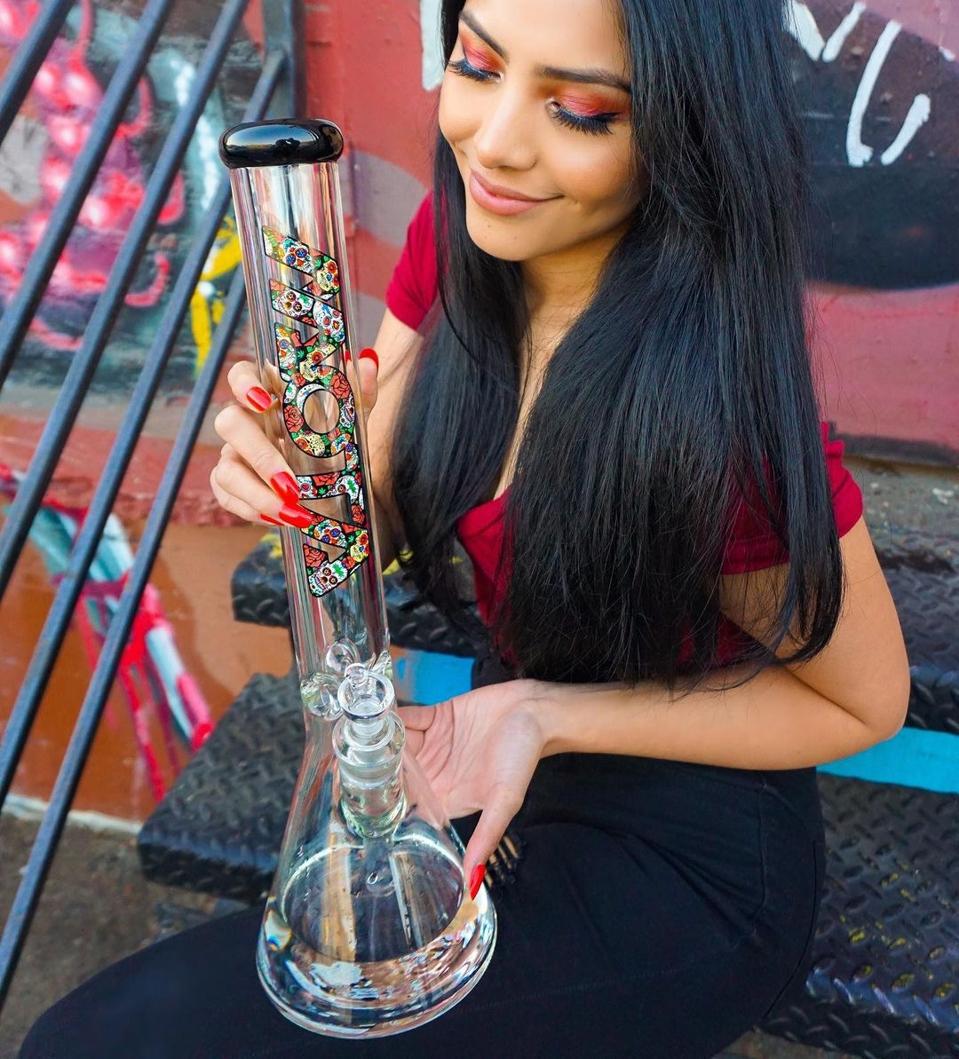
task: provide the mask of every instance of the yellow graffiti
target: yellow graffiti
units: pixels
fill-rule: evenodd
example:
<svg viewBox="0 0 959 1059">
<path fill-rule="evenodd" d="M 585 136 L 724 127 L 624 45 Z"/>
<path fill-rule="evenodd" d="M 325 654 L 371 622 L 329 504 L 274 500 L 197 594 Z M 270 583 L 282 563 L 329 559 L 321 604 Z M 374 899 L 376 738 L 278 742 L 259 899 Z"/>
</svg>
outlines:
<svg viewBox="0 0 959 1059">
<path fill-rule="evenodd" d="M 190 302 L 190 315 L 191 331 L 197 353 L 194 367 L 195 375 L 200 372 L 210 351 L 215 327 L 222 318 L 225 307 L 225 294 L 213 281 L 232 274 L 241 263 L 241 248 L 234 218 L 227 216 L 219 229 Z"/>
<path fill-rule="evenodd" d="M 405 549 L 400 549 L 398 555 L 388 567 L 383 570 L 383 576 L 398 574 L 402 572 L 402 568 L 399 559 L 402 558 L 407 561 L 411 560 L 413 555 L 412 551 Z M 462 563 L 463 560 L 461 556 L 453 555 L 451 558 L 451 564 L 455 564 Z"/>
<path fill-rule="evenodd" d="M 266 532 L 261 540 L 268 544 L 270 558 L 275 561 L 281 559 L 282 555 L 282 548 L 278 530 L 274 529 Z"/>
</svg>

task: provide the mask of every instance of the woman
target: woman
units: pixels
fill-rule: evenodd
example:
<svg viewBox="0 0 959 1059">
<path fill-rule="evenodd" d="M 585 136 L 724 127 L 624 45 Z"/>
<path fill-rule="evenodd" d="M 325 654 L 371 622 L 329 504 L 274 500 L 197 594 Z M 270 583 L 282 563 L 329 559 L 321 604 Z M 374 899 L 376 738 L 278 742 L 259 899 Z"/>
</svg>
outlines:
<svg viewBox="0 0 959 1059">
<path fill-rule="evenodd" d="M 433 189 L 414 216 L 372 356 L 360 358 L 375 495 L 383 566 L 399 557 L 454 620 L 464 620 L 449 558 L 456 535 L 470 554 L 491 649 L 474 669 L 474 690 L 438 706 L 401 709 L 409 739 L 467 844 L 465 866 L 473 891 L 508 824 L 522 841 L 514 882 L 494 889 L 500 933 L 492 965 L 471 994 L 441 1018 L 401 1036 L 360 1043 L 314 1038 L 276 1015 L 255 979 L 253 957 L 259 907 L 183 933 L 107 969 L 46 1013 L 24 1046 L 22 1056 L 183 1056 L 628 1055 L 693 1059 L 715 1055 L 804 982 L 823 877 L 823 834 L 814 767 L 890 737 L 903 723 L 910 679 L 899 625 L 863 520 L 861 495 L 819 419 L 805 335 L 802 302 L 804 189 L 800 127 L 786 63 L 780 0 L 747 5 L 724 0 L 444 0 L 446 71 L 441 90 Z M 298 523 L 296 484 L 256 418 L 273 404 L 250 363 L 229 372 L 236 401 L 216 418 L 225 446 L 210 483 L 220 505 L 246 519 Z"/>
</svg>

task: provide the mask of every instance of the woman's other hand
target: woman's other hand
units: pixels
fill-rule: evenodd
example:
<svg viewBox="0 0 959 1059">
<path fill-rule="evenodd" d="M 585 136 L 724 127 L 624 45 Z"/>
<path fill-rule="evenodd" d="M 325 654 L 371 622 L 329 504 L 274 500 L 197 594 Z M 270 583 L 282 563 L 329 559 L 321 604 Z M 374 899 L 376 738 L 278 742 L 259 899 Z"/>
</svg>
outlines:
<svg viewBox="0 0 959 1059">
<path fill-rule="evenodd" d="M 277 405 L 283 386 L 275 368 L 268 369 L 267 387 L 263 383 L 253 362 L 240 360 L 230 368 L 227 379 L 235 400 L 223 408 L 214 419 L 214 430 L 224 442 L 218 462 L 211 472 L 210 483 L 214 496 L 222 508 L 248 521 L 262 521 L 275 525 L 285 524 L 301 528 L 311 523 L 314 515 L 301 505 L 298 483 L 290 467 L 277 447 L 266 436 L 263 413 L 277 414 Z M 365 422 L 376 402 L 378 358 L 372 347 L 361 351 L 356 361 Z"/>
<path fill-rule="evenodd" d="M 502 838 L 510 822 L 521 807 L 547 739 L 533 707 L 531 680 L 514 680 L 475 689 L 433 706 L 400 706 L 397 711 L 406 729 L 407 748 L 413 753 L 451 819 L 482 811 L 467 845 L 464 860 L 464 873 L 472 889 L 475 870 L 485 863 Z"/>
</svg>

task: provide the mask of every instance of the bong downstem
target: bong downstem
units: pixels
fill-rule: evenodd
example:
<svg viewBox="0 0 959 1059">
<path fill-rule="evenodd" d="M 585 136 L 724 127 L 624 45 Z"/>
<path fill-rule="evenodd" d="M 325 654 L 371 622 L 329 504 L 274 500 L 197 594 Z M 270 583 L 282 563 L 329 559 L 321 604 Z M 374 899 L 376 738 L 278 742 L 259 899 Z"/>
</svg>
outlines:
<svg viewBox="0 0 959 1059">
<path fill-rule="evenodd" d="M 360 837 L 384 837 L 394 830 L 405 814 L 406 801 L 400 773 L 406 732 L 392 708 L 396 698 L 392 684 L 384 677 L 359 664 L 349 665 L 338 692 L 338 701 L 344 715 L 337 721 L 333 734 L 333 747 L 339 763 L 340 787 L 340 808 L 347 823 Z"/>
</svg>

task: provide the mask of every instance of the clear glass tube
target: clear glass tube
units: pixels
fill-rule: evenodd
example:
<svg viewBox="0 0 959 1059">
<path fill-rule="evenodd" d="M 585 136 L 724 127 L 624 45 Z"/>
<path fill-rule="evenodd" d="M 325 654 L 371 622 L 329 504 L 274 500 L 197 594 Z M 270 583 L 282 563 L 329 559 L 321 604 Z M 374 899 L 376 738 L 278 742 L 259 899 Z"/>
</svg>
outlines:
<svg viewBox="0 0 959 1059">
<path fill-rule="evenodd" d="M 258 366 L 263 386 L 279 398 L 279 410 L 266 413 L 267 430 L 294 472 L 313 522 L 302 530 L 282 527 L 281 540 L 306 731 L 306 746 L 256 952 L 258 972 L 271 1001 L 292 1021 L 315 1032 L 348 1037 L 380 1036 L 414 1028 L 447 1010 L 473 989 L 492 958 L 496 935 L 496 913 L 484 887 L 470 900 L 462 871 L 463 846 L 413 755 L 405 750 L 405 731 L 395 709 L 384 591 L 377 547 L 361 396 L 350 342 L 355 330 L 337 163 L 343 148 L 342 132 L 331 121 L 291 119 L 238 125 L 221 136 L 220 154 L 230 173 Z"/>
<path fill-rule="evenodd" d="M 267 388 L 282 399 L 282 417 L 267 416 L 267 429 L 299 480 L 305 506 L 329 518 L 306 532 L 283 526 L 284 567 L 289 586 L 290 615 L 303 696 L 335 711 L 336 691 L 346 665 L 359 660 L 380 671 L 389 671 L 389 643 L 384 596 L 374 585 L 380 575 L 375 534 L 375 513 L 367 502 L 367 454 L 362 426 L 361 396 L 352 363 L 346 362 L 347 338 L 356 332 L 346 252 L 338 168 L 334 162 L 310 165 L 265 165 L 230 170 L 258 363 Z"/>
</svg>

